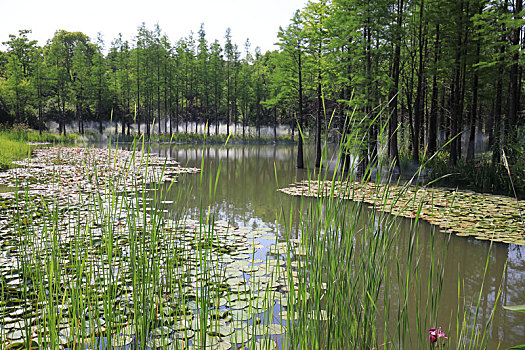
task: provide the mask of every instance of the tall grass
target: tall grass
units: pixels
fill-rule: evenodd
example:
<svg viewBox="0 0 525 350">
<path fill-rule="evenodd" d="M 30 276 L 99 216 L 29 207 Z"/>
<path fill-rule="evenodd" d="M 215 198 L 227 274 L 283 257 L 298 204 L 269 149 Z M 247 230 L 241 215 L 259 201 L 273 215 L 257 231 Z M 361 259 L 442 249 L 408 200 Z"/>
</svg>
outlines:
<svg viewBox="0 0 525 350">
<path fill-rule="evenodd" d="M 15 193 L 12 205 L 16 210 L 14 233 L 10 236 L 15 264 L 1 280 L 3 307 L 2 324 L 8 324 L 17 316 L 23 321 L 15 328 L 21 330 L 20 342 L 11 343 L 12 348 L 70 349 L 103 348 L 143 349 L 154 348 L 186 349 L 190 343 L 198 348 L 245 347 L 249 349 L 263 348 L 312 349 L 430 348 L 427 329 L 437 325 L 447 243 L 434 245 L 434 241 L 447 239 L 443 235 L 433 235 L 429 261 L 421 263 L 417 216 L 409 232 L 401 232 L 397 217 L 369 210 L 356 196 L 353 202 L 341 199 L 335 191 L 336 184 L 342 184 L 340 194 L 353 195 L 354 174 L 320 172 L 307 175 L 312 184 L 330 183 L 316 199 L 299 201 L 299 209 L 298 228 L 283 209 L 276 221 L 282 224 L 284 241 L 276 241 L 266 260 L 256 267 L 269 275 L 268 280 L 255 279 L 253 261 L 238 276 L 227 261 L 240 251 L 254 259 L 256 248 L 251 249 L 235 241 L 236 229 L 216 222 L 213 208 L 202 208 L 195 222 L 185 216 L 184 203 L 175 203 L 171 212 L 165 212 L 167 191 L 185 191 L 181 187 L 161 185 L 162 174 L 151 172 L 149 150 L 142 137 L 133 143 L 134 156 L 126 168 L 143 163 L 145 175 L 128 182 L 122 173 L 115 172 L 104 182 L 97 166 L 86 165 L 84 170 L 96 186 L 91 193 L 78 193 L 67 196 L 38 196 L 28 190 Z M 467 329 L 477 329 L 477 318 L 464 317 L 458 324 L 457 339 L 449 339 L 448 346 L 462 349 L 486 347 L 487 324 L 475 337 Z M 230 332 L 233 324 L 231 314 L 242 317 L 243 312 L 250 314 L 246 321 L 236 323 L 238 330 L 219 340 L 216 335 Z M 201 175 L 200 186 L 208 186 L 211 199 L 220 185 L 220 164 L 215 179 L 205 184 Z M 275 328 L 259 327 L 259 325 L 284 324 L 287 330 L 284 336 L 274 336 Z M 113 164 L 118 163 L 118 154 L 110 144 L 109 150 Z M 236 311 L 222 305 L 235 303 L 247 306 Z M 395 247 L 401 244 L 408 246 L 406 253 L 399 254 Z M 345 156 L 340 152 L 337 163 L 345 163 Z M 4 327 L 0 335 L 5 340 L 8 330 Z M 385 200 L 386 195 L 378 193 L 378 201 Z M 59 183 L 61 174 L 58 168 L 55 180 Z M 227 283 L 236 278 L 240 281 L 238 285 Z M 147 181 L 148 175 L 158 177 L 152 182 Z M 286 296 L 276 294 L 287 290 Z M 169 198 L 181 198 L 180 193 Z"/>
<path fill-rule="evenodd" d="M 0 170 L 4 170 L 10 168 L 14 166 L 12 162 L 26 158 L 31 153 L 32 147 L 25 142 L 22 142 L 10 139 L 1 134 L 0 135 Z"/>
<path fill-rule="evenodd" d="M 11 127 L 7 127 L 0 125 L 0 170 L 3 170 L 14 167 L 13 161 L 17 161 L 22 160 L 28 157 L 33 147 L 29 143 L 73 143 L 78 139 L 78 135 L 74 134 L 70 134 L 65 137 L 61 135 L 47 132 L 40 133 L 30 129 L 26 125 L 19 124 Z"/>
<path fill-rule="evenodd" d="M 356 178 L 355 173 L 335 173 L 329 178 L 328 172 L 308 173 L 309 182 L 318 192 L 315 199 L 301 199 L 299 237 L 295 233 L 290 221 L 285 227 L 285 235 L 288 242 L 298 237 L 305 253 L 303 257 L 296 257 L 299 264 L 296 269 L 290 264 L 294 257 L 288 254 L 288 277 L 292 279 L 291 271 L 297 271 L 298 279 L 295 291 L 289 295 L 288 305 L 296 305 L 288 310 L 288 324 L 287 342 L 290 349 L 372 349 L 385 348 L 414 349 L 435 348 L 434 344 L 430 344 L 428 329 L 442 326 L 452 332 L 450 326 L 437 324 L 444 281 L 448 242 L 447 236 L 432 231 L 430 243 L 430 255 L 421 255 L 419 223 L 420 206 L 413 221 L 409 232 L 401 232 L 398 218 L 369 209 L 353 191 L 354 186 L 370 178 L 375 166 L 379 175 L 381 164 L 373 159 L 362 177 Z M 492 316 L 486 324 L 480 324 L 477 315 L 481 307 L 481 292 L 477 301 L 465 302 L 462 307 L 458 305 L 456 337 L 451 336 L 444 346 L 448 348 L 467 349 L 486 349 Z M 358 169 L 358 160 L 354 159 L 349 167 L 343 154 L 339 153 L 337 163 L 339 168 Z M 384 187 L 385 193 L 376 193 L 378 204 L 386 204 L 388 187 Z M 400 184 L 402 195 L 409 188 Z M 463 292 L 458 289 L 458 298 L 463 298 Z M 375 182 L 386 180 L 376 176 Z M 353 135 L 362 144 L 367 142 Z M 297 312 L 297 319 L 289 317 Z M 353 198 L 353 202 L 341 198 Z"/>
<path fill-rule="evenodd" d="M 30 128 L 23 124 L 15 124 L 14 126 L 8 127 L 0 125 L 0 136 L 13 141 L 27 142 L 42 143 L 73 143 L 79 140 L 79 135 L 75 133 L 70 133 L 65 136 L 61 134 L 54 133 L 46 131 L 42 132 L 37 131 Z"/>
</svg>

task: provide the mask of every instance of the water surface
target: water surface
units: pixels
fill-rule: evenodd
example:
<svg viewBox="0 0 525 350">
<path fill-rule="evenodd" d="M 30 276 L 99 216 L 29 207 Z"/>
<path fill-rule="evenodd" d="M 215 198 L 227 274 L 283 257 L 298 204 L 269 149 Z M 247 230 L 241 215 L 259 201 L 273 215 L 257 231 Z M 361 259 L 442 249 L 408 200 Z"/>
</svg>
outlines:
<svg viewBox="0 0 525 350">
<path fill-rule="evenodd" d="M 280 193 L 276 189 L 313 176 L 313 170 L 295 168 L 296 149 L 293 145 L 235 146 L 161 146 L 153 146 L 152 151 L 166 157 L 178 160 L 184 166 L 203 167 L 202 175 L 183 175 L 176 185 L 181 191 L 173 190 L 173 196 L 180 195 L 184 213 L 195 219 L 209 208 L 217 220 L 224 220 L 236 226 L 262 226 L 274 228 L 283 223 L 283 219 L 292 221 L 292 227 L 299 229 L 299 199 Z M 455 323 L 458 306 L 462 312 L 464 305 L 474 311 L 479 297 L 481 306 L 477 324 L 483 325 L 489 318 L 501 284 L 502 293 L 494 315 L 493 325 L 489 332 L 489 349 L 505 348 L 525 342 L 525 316 L 521 313 L 504 310 L 501 305 L 525 304 L 525 247 L 497 243 L 490 248 L 490 243 L 469 238 L 451 236 L 440 233 L 439 229 L 423 222 L 419 226 L 419 240 L 418 253 L 420 269 L 428 269 L 431 257 L 432 231 L 438 238 L 433 241 L 435 251 L 441 251 L 443 244 L 448 244 L 448 248 L 438 324 L 425 326 L 425 328 L 442 326 L 452 340 L 455 336 Z M 398 219 L 401 237 L 394 250 L 398 256 L 406 255 L 414 220 Z M 328 163 L 329 175 L 336 160 L 332 157 Z M 492 249 L 485 278 L 484 269 L 490 249 Z M 458 278 L 461 283 L 462 296 L 458 302 Z M 306 156 L 309 163 L 313 163 L 313 155 L 310 149 Z M 215 181 L 220 166 L 220 175 L 215 189 Z M 364 216 L 371 214 L 369 209 L 362 212 Z"/>
</svg>

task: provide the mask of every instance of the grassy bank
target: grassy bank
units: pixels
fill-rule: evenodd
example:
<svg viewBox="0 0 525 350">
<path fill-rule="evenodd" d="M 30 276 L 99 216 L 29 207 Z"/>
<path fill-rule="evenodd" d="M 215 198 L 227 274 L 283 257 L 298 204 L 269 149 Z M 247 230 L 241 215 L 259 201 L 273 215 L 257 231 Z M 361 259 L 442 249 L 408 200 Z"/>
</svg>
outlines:
<svg viewBox="0 0 525 350">
<path fill-rule="evenodd" d="M 47 132 L 39 133 L 40 132 L 28 128 L 24 125 L 17 125 L 10 127 L 0 126 L 0 170 L 5 170 L 14 166 L 13 161 L 21 160 L 27 158 L 34 146 L 32 143 L 48 143 L 53 144 L 62 143 L 64 144 L 73 143 L 79 139 L 78 134 L 70 134 L 66 136 Z"/>
<path fill-rule="evenodd" d="M 4 170 L 13 167 L 13 161 L 25 159 L 30 153 L 33 147 L 22 141 L 13 140 L 0 133 L 0 170 Z"/>
<path fill-rule="evenodd" d="M 40 133 L 39 131 L 31 129 L 26 126 L 22 124 L 17 124 L 10 127 L 4 126 L 0 126 L 0 136 L 6 139 L 14 141 L 26 142 L 33 143 L 49 143 L 53 144 L 62 143 L 66 144 L 69 143 L 73 143 L 79 140 L 79 135 L 75 133 L 71 133 L 65 136 L 61 134 L 54 133 L 48 132 L 44 132 Z"/>
</svg>

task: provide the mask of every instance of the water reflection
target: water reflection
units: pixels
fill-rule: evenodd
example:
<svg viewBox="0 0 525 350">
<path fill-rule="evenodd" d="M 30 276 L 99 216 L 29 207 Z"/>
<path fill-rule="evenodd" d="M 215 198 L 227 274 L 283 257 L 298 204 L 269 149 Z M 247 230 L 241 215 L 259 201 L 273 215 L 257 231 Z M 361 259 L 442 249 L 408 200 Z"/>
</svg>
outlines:
<svg viewBox="0 0 525 350">
<path fill-rule="evenodd" d="M 299 198 L 291 198 L 275 190 L 280 187 L 308 178 L 308 170 L 295 169 L 295 150 L 293 146 L 233 146 L 229 147 L 209 146 L 160 146 L 153 150 L 165 157 L 178 160 L 184 165 L 203 168 L 202 176 L 198 175 L 181 176 L 177 185 L 184 205 L 184 213 L 197 218 L 202 208 L 210 208 L 216 220 L 226 220 L 232 224 L 240 226 L 266 226 L 274 228 L 283 221 L 278 216 L 284 213 L 286 220 L 291 220 L 295 231 L 299 229 Z M 484 271 L 490 244 L 477 240 L 445 235 L 427 223 L 419 223 L 418 263 L 420 271 L 428 271 L 434 245 L 434 252 L 442 250 L 443 244 L 448 244 L 448 254 L 444 264 L 445 276 L 437 324 L 429 324 L 427 328 L 442 326 L 454 344 L 456 315 L 458 309 L 462 312 L 464 306 L 474 313 L 481 288 L 480 309 L 477 323 L 483 325 L 489 318 L 501 285 L 503 289 L 494 316 L 493 326 L 489 331 L 489 349 L 497 348 L 499 342 L 501 349 L 525 342 L 525 317 L 520 313 L 504 310 L 501 305 L 525 304 L 525 247 L 497 243 L 493 245 L 485 278 Z M 406 256 L 413 229 L 413 220 L 397 219 L 401 236 L 394 249 L 397 257 Z M 397 296 L 391 295 L 391 306 L 394 310 L 398 304 Z M 458 275 L 464 299 L 458 300 Z M 362 219 L 365 223 L 370 211 L 364 210 Z M 219 166 L 221 172 L 215 189 L 215 182 Z M 293 204 L 292 218 L 287 217 Z M 307 157 L 312 160 L 313 156 L 309 150 Z M 435 235 L 434 243 L 431 239 L 433 231 Z M 332 168 L 335 163 L 332 157 Z M 408 303 L 413 304 L 417 299 Z"/>
</svg>

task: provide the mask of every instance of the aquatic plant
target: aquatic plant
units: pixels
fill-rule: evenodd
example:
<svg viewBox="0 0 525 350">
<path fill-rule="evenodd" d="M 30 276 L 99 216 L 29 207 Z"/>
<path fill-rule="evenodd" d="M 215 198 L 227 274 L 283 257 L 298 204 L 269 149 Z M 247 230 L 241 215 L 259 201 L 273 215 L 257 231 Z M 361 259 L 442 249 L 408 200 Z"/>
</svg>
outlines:
<svg viewBox="0 0 525 350">
<path fill-rule="evenodd" d="M 421 348 L 429 344 L 424 330 L 437 322 L 446 251 L 432 248 L 428 264 L 421 263 L 417 214 L 409 232 L 400 232 L 398 219 L 388 214 L 369 210 L 362 204 L 339 198 L 332 189 L 315 199 L 302 199 L 288 210 L 283 207 L 274 227 L 238 227 L 217 219 L 213 207 L 202 207 L 196 217 L 188 217 L 179 196 L 182 189 L 175 182 L 179 174 L 199 172 L 149 153 L 149 146 L 142 140 L 136 140 L 131 150 L 80 148 L 53 148 L 37 151 L 27 166 L 1 175 L 4 183 L 20 189 L 1 196 L 2 248 L 1 269 L 0 337 L 7 347 L 57 349 L 62 348 L 185 349 L 189 347 L 212 349 L 261 349 L 406 347 Z M 311 185 L 343 180 L 344 174 L 321 172 L 308 174 Z M 201 175 L 199 187 L 208 187 L 207 195 L 213 198 L 221 180 L 221 165 L 207 184 Z M 397 243 L 410 247 L 406 254 L 400 255 L 393 250 Z M 446 235 L 433 235 L 433 240 L 446 240 Z M 475 342 L 482 349 L 487 339 Z M 354 189 L 349 186 L 340 191 L 350 193 Z M 383 201 L 391 197 L 383 192 Z M 339 154 L 337 162 L 346 161 Z"/>
<path fill-rule="evenodd" d="M 430 343 L 433 344 L 437 343 L 439 340 L 440 339 L 448 339 L 448 335 L 447 337 L 444 332 L 443 333 L 441 327 L 437 328 L 439 329 L 433 328 L 431 328 L 428 330 Z M 439 344 L 438 342 L 438 346 L 440 346 Z"/>
</svg>

